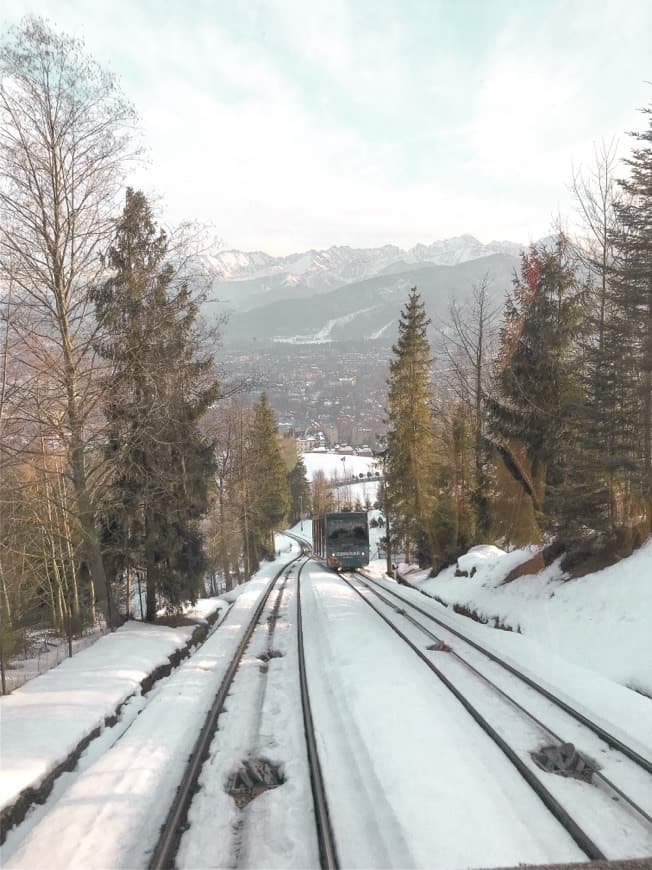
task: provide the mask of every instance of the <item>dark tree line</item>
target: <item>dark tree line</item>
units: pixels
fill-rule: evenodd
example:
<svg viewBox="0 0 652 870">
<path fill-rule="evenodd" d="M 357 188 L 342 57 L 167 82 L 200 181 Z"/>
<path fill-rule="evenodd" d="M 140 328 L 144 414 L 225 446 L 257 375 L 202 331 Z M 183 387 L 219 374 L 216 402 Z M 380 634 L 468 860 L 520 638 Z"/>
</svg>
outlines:
<svg viewBox="0 0 652 870">
<path fill-rule="evenodd" d="M 198 422 L 219 396 L 219 386 L 212 371 L 212 357 L 201 353 L 201 337 L 197 331 L 198 298 L 194 298 L 187 281 L 177 276 L 168 257 L 168 242 L 165 232 L 156 230 L 149 205 L 142 193 L 127 189 L 125 207 L 106 260 L 110 275 L 93 293 L 99 323 L 103 324 L 98 340 L 99 355 L 110 364 L 101 390 L 106 424 L 104 453 L 113 472 L 104 491 L 100 517 L 105 561 L 113 578 L 141 569 L 145 575 L 147 595 L 146 619 L 154 621 L 159 600 L 172 610 L 189 600 L 194 600 L 201 589 L 206 565 L 198 524 L 208 508 L 208 480 L 213 467 L 213 445 L 200 433 Z"/>
</svg>

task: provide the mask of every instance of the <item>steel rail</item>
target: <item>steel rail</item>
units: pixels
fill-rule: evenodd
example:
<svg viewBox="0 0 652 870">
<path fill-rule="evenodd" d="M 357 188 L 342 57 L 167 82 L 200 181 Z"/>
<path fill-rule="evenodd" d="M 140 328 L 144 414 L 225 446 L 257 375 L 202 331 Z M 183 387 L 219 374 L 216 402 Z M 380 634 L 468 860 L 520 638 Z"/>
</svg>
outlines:
<svg viewBox="0 0 652 870">
<path fill-rule="evenodd" d="M 258 603 L 253 615 L 224 675 L 191 754 L 180 784 L 161 830 L 161 834 L 152 854 L 148 867 L 152 870 L 167 870 L 174 867 L 174 862 L 180 839 L 185 829 L 188 811 L 197 787 L 202 767 L 208 756 L 212 740 L 230 688 L 242 658 L 272 592 L 282 574 L 289 571 L 292 565 L 305 555 L 303 547 L 301 553 L 286 563 L 274 577 Z"/>
<path fill-rule="evenodd" d="M 304 562 L 298 571 L 297 582 L 297 625 L 299 672 L 304 725 L 315 814 L 315 818 L 321 866 L 324 870 L 337 870 L 339 863 L 334 835 L 331 823 L 324 781 L 319 758 L 308 687 L 304 652 L 301 604 L 301 574 L 307 562 Z"/>
<path fill-rule="evenodd" d="M 565 742 L 559 735 L 505 691 L 456 651 L 451 649 L 449 653 L 478 678 L 489 686 L 509 703 L 518 710 L 558 744 L 561 745 Z M 443 639 L 435 634 L 387 598 L 380 592 L 367 583 L 368 578 L 360 572 L 351 572 L 356 576 L 362 578 L 363 583 L 368 590 L 396 612 L 401 615 L 430 639 L 436 642 L 444 643 Z M 616 794 L 650 825 L 652 825 L 652 817 L 640 806 L 614 783 L 600 770 L 594 770 L 594 777 L 598 779 L 611 791 Z"/>
<path fill-rule="evenodd" d="M 481 645 L 403 596 L 379 583 L 373 578 L 357 572 L 367 582 L 382 589 L 386 593 L 396 598 L 465 642 L 520 679 L 592 731 L 611 747 L 617 750 L 646 771 L 652 775 L 652 762 L 633 749 L 621 740 L 593 721 L 552 692 L 521 671 Z"/>
<path fill-rule="evenodd" d="M 568 812 L 550 792 L 532 770 L 489 722 L 466 697 L 420 649 L 346 577 L 340 574 L 341 579 L 408 645 L 454 696 L 507 757 L 541 800 L 546 807 L 556 818 L 587 857 L 592 860 L 605 860 L 605 855 Z"/>
</svg>

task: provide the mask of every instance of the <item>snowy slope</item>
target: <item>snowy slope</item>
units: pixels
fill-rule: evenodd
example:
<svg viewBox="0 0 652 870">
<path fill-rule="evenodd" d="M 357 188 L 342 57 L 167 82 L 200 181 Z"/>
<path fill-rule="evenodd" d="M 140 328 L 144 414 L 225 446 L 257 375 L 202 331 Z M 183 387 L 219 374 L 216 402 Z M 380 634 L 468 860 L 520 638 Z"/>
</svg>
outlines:
<svg viewBox="0 0 652 870">
<path fill-rule="evenodd" d="M 463 606 L 492 622 L 496 617 L 503 624 L 548 647 L 567 660 L 592 669 L 615 681 L 652 697 L 652 540 L 632 556 L 602 571 L 575 580 L 564 580 L 557 561 L 539 574 L 519 578 L 509 584 L 501 584 L 511 569 L 531 555 L 529 550 L 518 550 L 508 554 L 497 548 L 474 548 L 459 560 L 459 567 L 469 572 L 475 567 L 474 577 L 455 577 L 455 566 L 445 569 L 436 577 L 418 583 L 423 591 L 451 605 Z"/>
<path fill-rule="evenodd" d="M 314 290 L 303 281 L 289 286 L 277 276 L 261 279 L 258 285 L 253 280 L 231 281 L 214 287 L 215 294 L 229 300 L 233 310 L 223 336 L 229 340 L 255 337 L 260 340 L 281 339 L 303 342 L 319 340 L 346 340 L 376 337 L 389 341 L 393 340 L 399 314 L 411 287 L 417 286 L 433 323 L 446 318 L 451 298 L 462 304 L 470 297 L 473 287 L 486 278 L 491 299 L 498 305 L 511 285 L 518 260 L 514 255 L 496 253 L 449 265 L 403 263 L 400 272 L 385 271 L 380 274 L 322 290 Z"/>
</svg>

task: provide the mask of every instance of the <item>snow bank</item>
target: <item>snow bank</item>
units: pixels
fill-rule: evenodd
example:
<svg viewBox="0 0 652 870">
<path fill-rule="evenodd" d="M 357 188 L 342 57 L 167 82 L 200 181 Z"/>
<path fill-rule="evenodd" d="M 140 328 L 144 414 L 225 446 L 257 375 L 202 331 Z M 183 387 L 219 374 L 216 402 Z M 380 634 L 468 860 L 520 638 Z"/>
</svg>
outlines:
<svg viewBox="0 0 652 870">
<path fill-rule="evenodd" d="M 494 547 L 474 547 L 457 561 L 459 569 L 469 573 L 469 577 L 455 577 L 455 566 L 444 570 L 435 578 L 422 579 L 417 584 L 422 591 L 448 604 L 466 608 L 491 624 L 496 620 L 553 650 L 566 660 L 594 670 L 614 681 L 648 695 L 652 695 L 652 540 L 628 558 L 613 566 L 578 579 L 566 580 L 557 561 L 537 574 L 524 576 L 509 583 L 502 583 L 509 572 L 532 555 L 532 547 L 505 553 Z"/>
<path fill-rule="evenodd" d="M 203 623 L 207 623 L 218 609 L 223 609 L 226 599 L 224 595 L 217 597 L 204 598 L 198 599 L 194 605 L 189 606 L 184 609 L 184 615 L 194 622 Z"/>
<path fill-rule="evenodd" d="M 1 727 L 0 732 L 0 754 L 2 758 L 2 777 L 0 781 L 0 810 L 13 803 L 21 792 L 29 787 L 35 788 L 95 730 L 102 727 L 128 697 L 140 691 L 142 681 L 159 667 L 169 664 L 169 657 L 187 645 L 194 629 L 193 625 L 173 628 L 129 621 L 111 634 L 103 636 L 94 644 L 0 700 Z"/>
<path fill-rule="evenodd" d="M 311 546 L 312 546 L 312 519 L 304 519 L 303 522 L 299 522 L 287 530 L 292 534 L 295 535 L 303 540 Z"/>
<path fill-rule="evenodd" d="M 274 573 L 290 558 L 286 550 L 275 562 L 268 562 L 241 593 L 219 627 L 193 655 L 153 690 L 144 709 L 118 741 L 91 766 L 83 770 L 50 811 L 27 835 L 13 854 L 3 854 L 4 867 L 93 868 L 146 866 L 160 826 L 164 820 L 184 767 L 217 689 L 256 604 Z M 105 660 L 99 659 L 92 674 L 100 696 L 104 692 Z M 74 689 L 62 689 L 62 706 L 75 716 Z M 23 763 L 29 762 L 30 742 L 24 737 L 20 744 Z M 140 642 L 135 648 L 140 659 L 144 650 Z M 45 719 L 46 709 L 40 706 L 40 716 Z M 62 743 L 62 734 L 57 734 L 55 742 Z"/>
</svg>

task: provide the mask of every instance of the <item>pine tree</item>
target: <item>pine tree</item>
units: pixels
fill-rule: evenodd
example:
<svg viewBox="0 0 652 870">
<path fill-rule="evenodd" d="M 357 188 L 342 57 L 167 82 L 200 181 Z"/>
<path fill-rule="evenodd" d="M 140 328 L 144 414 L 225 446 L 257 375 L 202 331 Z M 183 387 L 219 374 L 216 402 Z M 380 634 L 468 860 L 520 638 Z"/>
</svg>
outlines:
<svg viewBox="0 0 652 870">
<path fill-rule="evenodd" d="M 312 511 L 312 497 L 310 484 L 307 478 L 307 470 L 303 459 L 300 455 L 295 465 L 288 475 L 288 480 L 290 496 L 290 525 L 294 524 Z"/>
<path fill-rule="evenodd" d="M 615 353 L 612 359 L 614 374 L 622 400 L 622 427 L 619 448 L 612 460 L 624 473 L 632 489 L 630 503 L 625 512 L 624 521 L 643 515 L 644 535 L 652 532 L 652 107 L 642 110 L 648 119 L 648 130 L 633 134 L 637 144 L 626 163 L 630 170 L 629 177 L 619 182 L 625 195 L 615 208 L 622 228 L 614 234 L 613 241 L 616 250 L 615 267 L 611 283 L 612 320 L 610 324 L 612 345 Z"/>
<path fill-rule="evenodd" d="M 555 501 L 572 472 L 573 463 L 569 461 L 569 439 L 581 394 L 576 362 L 573 357 L 582 311 L 583 297 L 577 283 L 566 240 L 560 234 L 554 248 L 533 247 L 523 255 L 520 273 L 515 280 L 513 293 L 506 302 L 501 338 L 501 348 L 496 392 L 487 402 L 489 414 L 489 435 L 513 477 L 523 487 L 543 526 L 554 525 L 564 511 L 559 500 Z"/>
<path fill-rule="evenodd" d="M 254 417 L 251 432 L 252 456 L 252 478 L 255 489 L 252 501 L 253 507 L 256 541 L 261 553 L 271 555 L 274 551 L 273 530 L 280 528 L 287 515 L 290 503 L 290 499 L 286 466 L 281 449 L 275 417 L 268 401 L 267 394 L 263 393 L 254 408 Z"/>
<path fill-rule="evenodd" d="M 434 439 L 431 417 L 431 355 L 427 332 L 429 320 L 417 289 L 413 287 L 400 317 L 398 341 L 392 349 L 393 355 L 388 382 L 388 423 L 386 471 L 387 493 L 386 508 L 389 512 L 394 543 L 403 545 L 408 559 L 412 545 L 436 562 L 432 529 L 432 519 L 436 503 L 433 476 Z"/>
<path fill-rule="evenodd" d="M 196 599 L 205 565 L 198 523 L 208 506 L 208 479 L 213 466 L 212 446 L 203 439 L 198 427 L 199 419 L 218 396 L 218 386 L 211 373 L 212 359 L 199 353 L 196 325 L 197 306 L 187 282 L 176 280 L 174 269 L 167 259 L 167 234 L 156 229 L 145 195 L 128 189 L 124 211 L 107 262 L 113 274 L 95 293 L 96 308 L 104 332 L 99 352 L 112 364 L 104 405 L 110 431 L 106 451 L 113 473 L 106 497 L 104 544 L 116 576 L 135 567 L 145 568 L 147 579 L 147 620 L 154 621 L 159 597 L 171 611 L 179 608 L 183 602 Z"/>
</svg>

